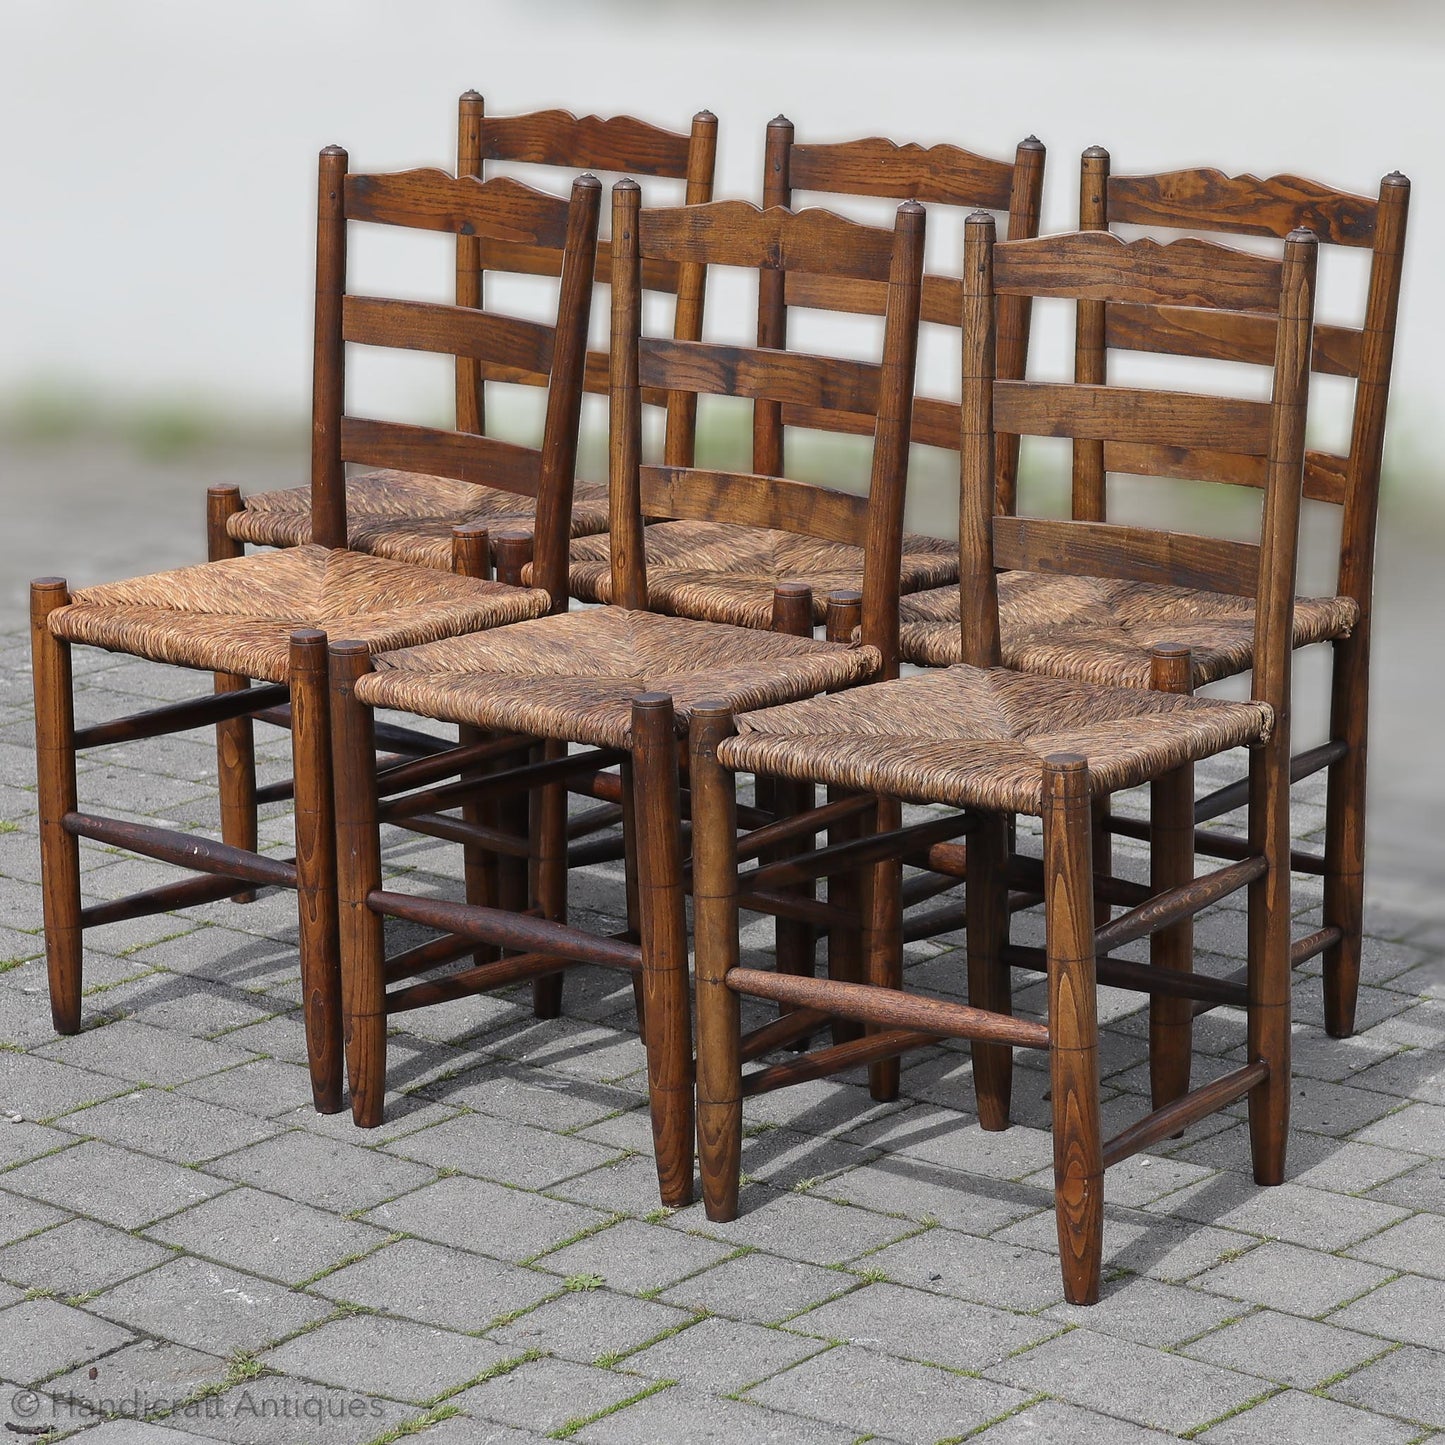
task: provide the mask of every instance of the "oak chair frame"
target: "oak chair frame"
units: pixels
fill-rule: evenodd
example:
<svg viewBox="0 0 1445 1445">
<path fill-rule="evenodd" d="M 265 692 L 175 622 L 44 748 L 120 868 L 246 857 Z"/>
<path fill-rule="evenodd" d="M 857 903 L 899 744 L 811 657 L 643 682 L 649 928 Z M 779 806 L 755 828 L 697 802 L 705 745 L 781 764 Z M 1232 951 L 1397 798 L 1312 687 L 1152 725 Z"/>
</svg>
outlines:
<svg viewBox="0 0 1445 1445">
<path fill-rule="evenodd" d="M 691 759 L 698 1026 L 698 1127 L 704 1198 L 709 1218 L 726 1220 L 737 1214 L 742 1098 L 868 1064 L 875 1098 L 897 1091 L 897 1055 L 946 1036 L 971 1038 L 980 1119 L 985 1129 L 1007 1128 L 1013 1047 L 1046 1048 L 1050 1056 L 1057 1217 L 1065 1293 L 1074 1304 L 1097 1300 L 1101 1274 L 1103 1169 L 1247 1095 L 1255 1178 L 1265 1185 L 1282 1181 L 1289 1112 L 1289 740 L 1290 645 L 1316 249 L 1310 232 L 1291 234 L 1282 264 L 1194 241 L 1126 244 L 1111 236 L 1077 235 L 993 244 L 993 217 L 979 214 L 966 225 L 961 473 L 961 631 L 966 666 L 998 667 L 997 571 L 1025 565 L 1145 579 L 1199 575 L 1257 598 L 1255 694 L 1273 715 L 1274 731 L 1251 750 L 1249 856 L 1209 876 L 1129 892 L 1130 911 L 1095 928 L 1090 772 L 1086 757 L 1058 753 L 1042 760 L 1043 864 L 1011 853 L 1004 810 L 968 807 L 954 820 L 929 819 L 740 873 L 738 863 L 759 853 L 757 834 L 738 835 L 734 768 L 760 766 L 757 754 L 728 753 L 735 717 L 725 706 L 696 709 Z M 1276 302 L 1274 400 L 1258 403 L 1090 385 L 995 380 L 996 296 L 1014 294 L 1214 304 L 1233 287 L 1260 307 Z M 1259 547 L 1074 521 L 1027 520 L 999 511 L 995 483 L 997 435 L 1040 432 L 1090 438 L 1118 435 L 1161 442 L 1224 434 L 1266 461 L 1265 515 Z M 1228 1001 L 1247 1010 L 1249 1061 L 1222 1079 L 1177 1097 L 1107 1142 L 1100 1130 L 1095 997 L 1099 980 L 1146 991 L 1153 999 Z M 738 966 L 738 914 L 757 894 L 862 866 L 866 893 L 864 979 L 808 979 Z M 901 988 L 900 871 L 903 859 L 950 847 L 948 823 L 969 836 L 968 1007 L 924 997 Z M 1110 949 L 1178 922 L 1241 887 L 1248 888 L 1249 977 L 1243 986 L 1111 959 Z M 1005 945 L 1010 879 L 1024 870 L 1044 903 L 1048 941 L 1043 951 Z M 816 1029 L 831 1016 L 862 1023 L 866 1033 L 745 1074 L 745 1063 Z M 1009 967 L 1039 968 L 1049 977 L 1047 1025 L 1011 1017 Z M 799 1013 L 743 1035 L 739 996 L 788 1002 Z M 831 781 L 803 752 L 793 757 L 788 776 Z M 793 837 L 814 834 L 826 809 L 787 822 Z M 1187 668 L 1188 657 L 1166 648 L 1156 659 L 1161 675 Z M 923 778 L 906 794 L 915 802 L 938 801 Z"/>
<path fill-rule="evenodd" d="M 1411 185 L 1398 171 L 1384 176 L 1374 199 L 1292 176 L 1228 176 L 1214 169 L 1116 176 L 1107 150 L 1092 146 L 1081 157 L 1080 229 L 1106 230 L 1119 223 L 1193 232 L 1281 238 L 1300 225 L 1312 229 L 1321 243 L 1371 251 L 1362 325 L 1315 324 L 1312 371 L 1355 380 L 1348 451 L 1343 456 L 1314 450 L 1306 452 L 1304 497 L 1343 509 L 1336 590 L 1353 601 L 1359 613 L 1349 636 L 1331 639 L 1331 699 L 1328 741 L 1296 755 L 1290 767 L 1293 782 L 1328 769 L 1325 843 L 1321 854 L 1295 849 L 1292 869 L 1324 877 L 1322 926 L 1294 946 L 1295 966 L 1322 954 L 1325 1025 L 1330 1036 L 1347 1037 L 1354 1031 L 1362 946 L 1367 742 L 1374 553 L 1386 421 Z M 1078 311 L 1076 356 L 1079 379 L 1103 380 L 1108 349 L 1116 349 L 1257 363 L 1268 358 L 1271 319 L 1248 310 L 1204 312 L 1192 308 L 1086 305 Z M 1072 506 L 1075 517 L 1103 520 L 1106 514 L 1106 476 L 1111 471 L 1197 477 L 1200 464 L 1146 450 L 1076 443 Z M 1192 832 L 1194 852 L 1225 858 L 1237 858 L 1245 841 L 1204 826 L 1240 805 L 1248 786 L 1241 780 L 1195 800 L 1192 780 L 1180 784 L 1164 823 L 1182 849 Z M 1246 469 L 1243 458 L 1216 457 L 1204 463 L 1203 478 L 1211 465 L 1238 481 Z M 1103 822 L 1108 832 L 1149 837 L 1149 826 L 1116 816 Z"/>
<path fill-rule="evenodd" d="M 644 212 L 637 183 L 623 179 L 613 190 L 610 487 L 612 555 L 617 608 L 647 611 L 643 513 L 697 516 L 722 498 L 748 522 L 857 539 L 868 555 L 862 629 L 884 672 L 896 671 L 898 570 L 924 224 L 922 206 L 904 204 L 890 233 L 817 211 L 762 210 L 740 201 Z M 591 963 L 630 971 L 637 987 L 662 1201 L 676 1207 L 692 1199 L 694 1139 L 693 1059 L 688 988 L 679 738 L 688 719 L 667 694 L 641 694 L 632 701 L 628 746 L 566 750 L 586 737 L 549 735 L 541 759 L 469 785 L 478 792 L 531 792 L 537 799 L 529 860 L 538 904 L 528 914 L 471 904 L 446 904 L 381 889 L 378 825 L 463 798 L 466 780 L 442 791 L 378 801 L 371 710 L 355 689 L 373 664 L 363 649 L 338 641 L 331 647 L 332 711 L 336 734 L 343 1001 L 354 1118 L 368 1127 L 383 1117 L 387 1014 L 532 978 L 555 978 L 575 963 Z M 641 297 L 647 264 L 774 266 L 804 257 L 833 271 L 884 279 L 892 297 L 878 366 L 642 334 Z M 877 504 L 779 477 L 711 471 L 673 462 L 643 464 L 641 413 L 647 387 L 687 403 L 699 394 L 826 398 L 839 386 L 871 399 L 878 421 L 873 474 Z M 628 930 L 604 940 L 567 924 L 566 791 L 619 763 L 622 767 Z M 440 937 L 390 961 L 384 956 L 383 917 L 401 917 L 442 929 Z M 458 975 L 388 991 L 388 985 L 459 957 L 478 945 L 515 951 Z M 721 624 L 680 623 L 700 631 L 741 632 Z M 479 830 L 463 822 L 447 834 L 462 841 Z"/>
<path fill-rule="evenodd" d="M 542 576 L 565 579 L 567 534 L 600 196 L 595 176 L 576 179 L 570 199 L 551 197 L 511 181 L 488 183 L 427 170 L 385 175 L 348 175 L 346 151 L 331 145 L 320 153 L 312 463 L 316 531 L 333 549 L 346 547 L 344 462 L 426 454 L 429 465 L 463 477 L 482 464 L 539 501 Z M 70 643 L 52 633 L 49 616 L 72 600 L 63 579 L 45 578 L 32 583 L 31 602 L 45 929 L 53 1021 L 61 1034 L 79 1030 L 83 929 L 220 899 L 249 900 L 256 885 L 285 886 L 298 892 L 304 1013 L 314 1103 L 321 1113 L 341 1108 L 341 1021 L 334 816 L 325 632 L 309 627 L 291 631 L 288 681 L 253 688 L 251 678 L 222 672 L 213 694 L 77 730 L 74 725 Z M 512 321 L 494 330 L 475 310 L 347 294 L 346 225 L 362 220 L 430 229 L 535 230 L 554 238 L 565 254 L 554 326 Z M 461 433 L 369 421 L 344 414 L 344 346 L 347 341 L 484 355 L 521 349 L 546 358 L 552 381 L 544 446 L 536 451 Z M 109 818 L 77 810 L 76 751 L 111 743 L 166 735 L 214 722 L 235 758 L 249 754 L 250 726 L 256 719 L 283 722 L 292 736 L 293 776 L 280 786 L 252 790 L 238 810 L 236 793 L 221 789 L 222 841 Z M 95 906 L 81 907 L 78 838 L 89 837 L 193 870 L 184 880 Z M 413 761 L 389 757 L 388 785 L 398 787 L 436 779 L 435 738 L 395 728 L 385 743 Z M 296 858 L 282 861 L 257 850 L 256 801 L 295 799 Z M 462 528 L 454 543 L 463 573 L 486 580 L 486 531 Z M 498 756 L 506 742 L 473 740 L 460 754 L 463 765 L 476 766 Z"/>
</svg>

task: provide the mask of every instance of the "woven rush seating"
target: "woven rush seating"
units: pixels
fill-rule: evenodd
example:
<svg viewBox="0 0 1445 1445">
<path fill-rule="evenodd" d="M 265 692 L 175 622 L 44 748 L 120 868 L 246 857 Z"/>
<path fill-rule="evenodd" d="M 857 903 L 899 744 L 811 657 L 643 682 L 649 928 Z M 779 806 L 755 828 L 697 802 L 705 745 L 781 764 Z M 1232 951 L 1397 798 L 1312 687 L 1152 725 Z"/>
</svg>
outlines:
<svg viewBox="0 0 1445 1445">
<path fill-rule="evenodd" d="M 544 617 L 490 634 L 478 634 L 374 657 L 375 671 L 356 680 L 356 697 L 373 707 L 392 708 L 440 720 L 608 747 L 627 747 L 632 700 L 644 692 L 671 695 L 680 731 L 684 729 L 693 701 L 730 697 L 738 708 L 756 708 L 826 689 L 846 687 L 877 675 L 881 660 L 876 650 L 769 632 L 761 637 L 746 628 L 698 622 L 611 606 Z"/>
<path fill-rule="evenodd" d="M 547 592 L 446 574 L 335 549 L 307 546 L 205 564 L 77 590 L 70 604 L 48 614 L 51 632 L 59 638 L 185 667 L 236 673 L 277 683 L 287 680 L 290 633 L 302 627 L 363 641 L 377 650 L 403 648 L 462 633 L 540 617 L 552 603 Z"/>
<path fill-rule="evenodd" d="M 1152 649 L 1169 643 L 1189 648 L 1194 687 L 1247 671 L 1253 665 L 1255 615 L 1252 599 L 1161 584 L 1007 571 L 998 577 L 1001 656 L 1005 666 L 1019 671 L 1074 678 L 1114 686 L 1149 687 Z M 905 660 L 925 666 L 946 667 L 962 659 L 959 591 L 954 587 L 916 593 L 900 603 L 900 650 Z M 1348 637 L 1359 613 L 1354 599 L 1342 597 L 1295 598 L 1294 647 Z"/>
<path fill-rule="evenodd" d="M 1044 760 L 1051 755 L 1069 752 L 1087 759 L 1090 786 L 1098 796 L 1135 786 L 1182 764 L 1268 739 L 1272 712 L 1265 703 L 1210 700 L 1037 678 L 1005 668 L 959 666 L 869 686 L 842 696 L 818 697 L 737 717 L 737 735 L 717 745 L 717 760 L 734 770 L 778 775 L 915 801 L 1041 815 Z"/>
<path fill-rule="evenodd" d="M 532 533 L 536 519 L 535 501 L 506 490 L 444 478 L 388 469 L 351 476 L 345 483 L 349 549 L 445 571 L 453 568 L 453 530 L 458 525 L 483 524 L 493 533 Z M 236 541 L 276 547 L 296 547 L 312 541 L 311 489 L 295 488 L 248 495 L 245 507 L 227 517 L 227 534 Z M 576 482 L 570 519 L 571 536 L 581 537 L 607 529 L 607 498 L 605 484 Z"/>
<path fill-rule="evenodd" d="M 859 589 L 862 578 L 864 549 L 782 531 L 708 522 L 667 522 L 648 527 L 644 535 L 649 605 L 667 613 L 753 628 L 770 627 L 774 594 L 780 583 L 804 584 L 811 590 L 814 623 L 824 622 L 829 592 Z M 939 538 L 911 534 L 904 537 L 900 583 L 903 593 L 957 582 L 958 547 Z M 569 586 L 573 596 L 592 602 L 613 601 L 609 541 L 606 536 L 584 537 L 572 545 Z"/>
</svg>

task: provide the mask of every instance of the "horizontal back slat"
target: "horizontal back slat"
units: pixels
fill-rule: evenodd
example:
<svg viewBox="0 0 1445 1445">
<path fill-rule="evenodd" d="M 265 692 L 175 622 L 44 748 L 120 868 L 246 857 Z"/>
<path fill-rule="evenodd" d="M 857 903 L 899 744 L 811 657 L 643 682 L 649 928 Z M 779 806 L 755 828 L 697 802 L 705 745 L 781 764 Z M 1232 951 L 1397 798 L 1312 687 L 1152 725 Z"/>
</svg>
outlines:
<svg viewBox="0 0 1445 1445">
<path fill-rule="evenodd" d="M 993 521 L 995 567 L 1004 569 L 1097 576 L 1193 588 L 1243 596 L 1255 596 L 1258 585 L 1260 550 L 1257 545 L 1200 536 L 1093 522 L 1000 516 Z"/>
<path fill-rule="evenodd" d="M 799 533 L 862 547 L 866 537 L 868 499 L 789 479 L 750 474 L 679 467 L 645 466 L 641 468 L 641 499 L 644 516 L 711 522 L 719 521 Z"/>
<path fill-rule="evenodd" d="M 422 169 L 389 174 L 355 174 L 346 176 L 343 208 L 347 219 L 491 238 L 560 249 L 565 241 L 569 202 L 562 197 L 550 196 L 505 177 L 484 181 L 468 176 L 457 178 L 437 169 Z"/>
<path fill-rule="evenodd" d="M 1322 241 L 1368 248 L 1373 242 L 1378 204 L 1374 199 L 1352 194 L 1286 174 L 1265 179 L 1252 175 L 1231 177 L 1216 169 L 1198 169 L 1137 176 L 1111 176 L 1106 186 L 1110 222 L 1186 228 L 1244 235 L 1284 237 L 1296 227 L 1307 227 Z"/>
<path fill-rule="evenodd" d="M 994 250 L 994 280 L 997 293 L 1249 310 L 1273 310 L 1277 307 L 1283 266 L 1279 259 L 1252 255 L 1191 237 L 1162 244 L 1149 238 L 1128 242 L 1106 231 L 1087 231 L 999 243 Z"/>
<path fill-rule="evenodd" d="M 754 269 L 794 269 L 826 275 L 843 275 L 885 282 L 889 277 L 893 245 L 893 231 L 865 226 L 820 209 L 792 212 L 778 206 L 765 211 L 744 201 L 720 201 L 698 206 L 642 211 L 639 224 L 639 248 L 642 255 L 682 263 L 708 263 Z"/>
<path fill-rule="evenodd" d="M 643 337 L 639 345 L 639 384 L 668 390 L 763 399 L 844 411 L 877 413 L 881 370 L 875 365 L 851 360 L 709 343 Z"/>
<path fill-rule="evenodd" d="M 900 145 L 880 136 L 856 141 L 826 144 L 794 144 L 789 151 L 788 177 L 791 188 L 1002 210 L 1009 208 L 1014 168 L 1012 164 L 986 158 L 947 143 L 926 147 L 913 143 Z"/>
<path fill-rule="evenodd" d="M 343 300 L 343 340 L 360 344 L 443 353 L 477 359 L 525 372 L 545 382 L 551 369 L 555 335 L 552 327 L 523 319 L 442 304 L 348 295 Z"/>
<path fill-rule="evenodd" d="M 341 452 L 343 461 L 432 475 L 493 487 L 528 496 L 536 496 L 540 485 L 541 457 L 538 451 L 480 435 L 345 416 L 341 426 Z"/>
<path fill-rule="evenodd" d="M 603 118 L 592 116 L 579 117 L 567 111 L 556 109 L 515 116 L 478 118 L 481 158 L 586 170 L 594 169 L 677 179 L 686 179 L 690 136 L 664 130 L 631 116 Z"/>
<path fill-rule="evenodd" d="M 1307 499 L 1344 504 L 1348 488 L 1348 458 L 1313 450 L 1305 452 L 1303 494 Z"/>
<path fill-rule="evenodd" d="M 483 238 L 479 247 L 481 269 L 507 272 L 515 274 L 555 277 L 560 276 L 562 251 L 552 248 Z M 645 289 L 675 294 L 678 287 L 678 266 L 668 261 L 646 260 L 643 265 L 643 285 Z M 599 285 L 610 284 L 612 276 L 612 256 L 609 242 L 605 239 L 598 242 L 593 280 Z"/>
<path fill-rule="evenodd" d="M 915 443 L 956 451 L 960 448 L 961 430 L 960 408 L 958 404 L 930 398 L 916 398 L 911 421 L 911 440 Z M 875 428 L 875 416 L 801 405 L 784 405 L 782 420 L 785 425 L 852 435 L 873 435 Z"/>
<path fill-rule="evenodd" d="M 998 430 L 1005 433 L 1210 448 L 1262 456 L 1268 452 L 1271 410 L 1267 403 L 1226 397 L 1067 383 L 1041 383 L 1001 380 L 994 382 L 994 421 Z"/>
<path fill-rule="evenodd" d="M 1263 488 L 1267 475 L 1267 461 L 1263 456 L 1199 447 L 1112 442 L 1105 442 L 1104 465 L 1106 471 L 1134 475 L 1250 486 Z"/>
<path fill-rule="evenodd" d="M 846 313 L 883 316 L 886 304 L 887 284 L 844 277 L 825 277 L 789 271 L 785 277 L 785 304 Z M 921 320 L 930 323 L 960 327 L 962 311 L 962 284 L 959 278 L 927 273 L 923 278 L 921 294 Z"/>
<path fill-rule="evenodd" d="M 1209 310 L 1201 308 L 1116 303 L 1106 309 L 1106 345 L 1120 349 L 1273 365 L 1277 324 L 1273 315 Z M 1362 342 L 1361 332 L 1353 328 L 1320 323 L 1315 326 L 1311 368 L 1320 374 L 1358 377 Z"/>
</svg>

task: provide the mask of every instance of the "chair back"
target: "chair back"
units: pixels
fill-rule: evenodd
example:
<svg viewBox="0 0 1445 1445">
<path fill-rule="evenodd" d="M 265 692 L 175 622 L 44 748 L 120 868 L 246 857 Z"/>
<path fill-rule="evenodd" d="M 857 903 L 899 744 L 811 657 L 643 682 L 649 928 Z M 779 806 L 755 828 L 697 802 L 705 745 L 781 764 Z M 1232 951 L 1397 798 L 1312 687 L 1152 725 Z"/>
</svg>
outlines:
<svg viewBox="0 0 1445 1445">
<path fill-rule="evenodd" d="M 1013 162 L 990 159 L 954 145 L 900 144 L 878 137 L 843 142 L 797 143 L 792 121 L 780 115 L 766 129 L 763 205 L 795 207 L 798 193 L 920 201 L 936 213 L 956 208 L 961 216 L 982 208 L 1006 214 L 1009 239 L 1032 237 L 1038 233 L 1046 148 L 1032 135 L 1018 145 Z M 788 311 L 791 307 L 880 316 L 886 308 L 885 287 L 863 279 L 791 271 L 763 273 L 759 288 L 758 345 L 779 349 L 787 346 Z M 754 412 L 754 469 L 775 472 L 783 470 L 784 429 L 788 426 L 866 434 L 871 419 L 824 409 L 759 403 Z M 1031 309 L 1027 297 L 1001 297 L 996 359 L 1001 377 L 1025 376 Z M 912 440 L 952 450 L 959 444 L 958 403 L 931 397 L 915 398 Z M 928 272 L 923 279 L 921 318 L 924 323 L 957 328 L 961 320 L 962 284 L 959 276 Z M 1011 499 L 1017 470 L 1018 439 L 1000 439 L 1000 488 Z"/>
<path fill-rule="evenodd" d="M 713 199 L 718 119 L 706 109 L 694 115 L 689 132 L 668 131 L 632 117 L 580 117 L 559 109 L 508 116 L 486 116 L 484 98 L 474 90 L 459 97 L 457 174 L 483 177 L 487 162 L 552 167 L 570 174 L 599 171 L 685 182 L 684 204 L 703 204 Z M 557 249 L 504 239 L 462 236 L 457 245 L 457 302 L 480 306 L 486 270 L 541 276 L 559 276 L 562 257 Z M 701 334 L 704 300 L 702 270 L 654 263 L 645 269 L 644 284 L 648 290 L 675 296 L 674 335 L 695 340 Z M 529 381 L 529 377 L 460 357 L 457 372 L 457 425 L 460 430 L 484 431 L 486 381 Z M 603 396 L 608 392 L 608 353 L 595 349 L 588 354 L 585 390 Z M 611 242 L 605 238 L 598 242 L 595 278 L 598 285 L 610 284 L 612 272 Z M 663 405 L 667 398 L 653 393 L 644 400 Z M 678 446 L 683 446 L 682 432 L 674 426 Z"/>
<path fill-rule="evenodd" d="M 964 350 L 960 541 L 963 660 L 981 667 L 999 661 L 998 569 L 1061 573 L 1204 589 L 1255 598 L 1255 695 L 1285 716 L 1288 702 L 1296 555 L 1302 485 L 1317 246 L 1312 232 L 1297 229 L 1286 236 L 1282 258 L 1250 255 L 1197 239 L 1124 241 L 1108 232 L 1090 231 L 994 244 L 994 218 L 981 212 L 966 222 L 963 308 Z M 1256 312 L 1269 318 L 1273 383 L 1270 401 L 1145 389 L 1093 382 L 1045 383 L 996 377 L 995 300 L 1006 295 L 1071 299 L 1080 304 Z M 993 483 L 995 433 L 1064 437 L 1109 448 L 1139 448 L 1170 457 L 1181 474 L 1216 482 L 1264 488 L 1257 543 L 1114 524 L 1091 518 L 1050 519 L 1002 513 Z"/>
<path fill-rule="evenodd" d="M 565 605 L 568 543 L 601 186 L 592 175 L 573 180 L 570 199 L 543 194 L 507 177 L 485 181 L 427 169 L 387 174 L 350 174 L 345 150 L 328 146 L 320 158 L 313 394 L 312 517 L 314 540 L 331 547 L 347 546 L 345 463 L 422 472 L 537 498 L 535 583 Z M 554 323 L 538 323 L 463 304 L 452 305 L 348 294 L 346 277 L 347 227 L 358 222 L 444 232 L 555 250 L 562 258 Z M 549 388 L 541 447 L 531 448 L 475 434 L 348 415 L 344 402 L 347 343 L 442 353 L 509 368 Z"/>
<path fill-rule="evenodd" d="M 1384 176 L 1374 200 L 1293 176 L 1229 176 L 1210 168 L 1128 176 L 1112 176 L 1108 151 L 1095 146 L 1082 154 L 1080 190 L 1080 229 L 1104 230 L 1123 225 L 1241 236 L 1284 238 L 1297 227 L 1309 228 L 1323 245 L 1369 249 L 1370 265 L 1361 326 L 1315 324 L 1312 371 L 1355 379 L 1350 445 L 1344 455 L 1308 449 L 1305 460 L 1304 496 L 1343 507 L 1337 590 L 1360 604 L 1362 623 L 1368 619 L 1384 437 L 1411 185 L 1399 172 Z M 1076 377 L 1082 381 L 1103 381 L 1109 348 L 1270 365 L 1275 352 L 1274 317 L 1245 307 L 1210 311 L 1191 306 L 1087 303 L 1079 308 Z M 1074 516 L 1103 520 L 1106 514 L 1105 477 L 1110 472 L 1193 477 L 1177 460 L 1145 447 L 1087 444 L 1076 447 L 1073 498 Z"/>
<path fill-rule="evenodd" d="M 787 531 L 860 547 L 864 550 L 862 641 L 879 649 L 890 672 L 897 670 L 899 581 L 926 217 L 916 201 L 899 206 L 893 231 L 863 225 L 820 210 L 762 209 L 740 200 L 664 210 L 642 210 L 637 184 L 623 180 L 613 190 L 613 282 L 610 494 L 612 593 L 620 606 L 647 607 L 643 519 L 719 521 Z M 741 267 L 777 275 L 797 270 L 828 277 L 865 281 L 886 291 L 881 361 L 877 364 L 773 349 L 643 336 L 641 325 L 641 269 L 652 260 L 684 265 Z M 641 455 L 641 392 L 648 386 L 694 399 L 704 393 L 866 415 L 874 440 L 868 495 L 862 496 L 769 473 L 703 470 L 665 455 L 664 465 L 645 465 Z"/>
</svg>

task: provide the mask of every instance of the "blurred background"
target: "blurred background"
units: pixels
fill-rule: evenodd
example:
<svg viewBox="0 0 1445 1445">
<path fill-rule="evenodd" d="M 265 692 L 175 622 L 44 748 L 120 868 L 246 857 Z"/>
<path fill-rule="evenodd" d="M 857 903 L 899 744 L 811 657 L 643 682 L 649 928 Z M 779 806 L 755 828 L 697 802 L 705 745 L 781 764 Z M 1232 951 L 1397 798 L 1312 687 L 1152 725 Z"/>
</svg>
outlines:
<svg viewBox="0 0 1445 1445">
<path fill-rule="evenodd" d="M 703 106 L 720 116 L 719 195 L 758 196 L 765 122 L 785 111 L 804 140 L 883 134 L 899 141 L 950 142 L 1003 158 L 1030 132 L 1049 147 L 1043 229 L 1064 229 L 1076 220 L 1078 153 L 1090 143 L 1108 147 L 1118 173 L 1211 164 L 1231 173 L 1292 172 L 1372 196 L 1383 172 L 1402 169 L 1415 185 L 1381 518 L 1372 753 L 1371 895 L 1416 900 L 1445 883 L 1445 754 L 1433 747 L 1445 698 L 1437 621 L 1445 612 L 1445 465 L 1431 432 L 1445 375 L 1445 280 L 1432 252 L 1445 204 L 1445 156 L 1439 145 L 1445 77 L 1445 9 L 1435 0 L 1216 1 L 1207 8 L 1158 0 L 1036 0 L 1027 6 L 959 0 L 896 0 L 891 4 L 661 0 L 252 0 L 243 7 L 202 0 L 5 0 L 6 44 L 0 52 L 0 120 L 8 198 L 0 217 L 0 488 L 0 618 L 18 627 L 27 578 L 60 572 L 78 584 L 202 559 L 204 485 L 226 479 L 251 490 L 306 482 L 316 150 L 339 141 L 363 170 L 453 163 L 456 95 L 475 86 L 495 114 L 558 105 L 578 112 L 633 113 L 678 130 Z M 448 423 L 449 383 L 433 357 L 353 370 L 352 406 L 372 414 Z M 444 299 L 453 281 L 445 238 L 424 236 L 416 256 L 358 249 L 352 274 L 361 285 Z M 924 456 L 911 524 L 946 536 L 952 526 L 949 463 Z M 1357 321 L 1361 274 L 1331 255 L 1320 294 L 1325 319 Z M 750 293 L 721 286 L 710 295 L 710 331 L 746 339 L 753 325 Z M 1041 316 L 1032 360 L 1040 374 L 1068 374 L 1070 320 Z M 1340 445 L 1347 431 L 1348 394 L 1325 388 L 1316 399 L 1315 444 Z M 1300 737 L 1319 735 L 1324 672 L 1316 660 L 1300 670 Z M 1330 586 L 1330 518 L 1310 518 L 1306 584 Z M 719 450 L 747 446 L 742 418 L 709 421 Z M 925 351 L 932 392 L 947 394 L 949 356 Z M 929 251 L 946 268 L 951 234 L 933 227 Z M 857 458 L 822 449 L 813 464 L 848 468 Z M 588 418 L 593 473 L 602 417 Z M 505 423 L 527 428 L 525 406 Z M 1029 468 L 1047 470 L 1047 445 Z"/>
</svg>

